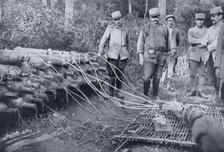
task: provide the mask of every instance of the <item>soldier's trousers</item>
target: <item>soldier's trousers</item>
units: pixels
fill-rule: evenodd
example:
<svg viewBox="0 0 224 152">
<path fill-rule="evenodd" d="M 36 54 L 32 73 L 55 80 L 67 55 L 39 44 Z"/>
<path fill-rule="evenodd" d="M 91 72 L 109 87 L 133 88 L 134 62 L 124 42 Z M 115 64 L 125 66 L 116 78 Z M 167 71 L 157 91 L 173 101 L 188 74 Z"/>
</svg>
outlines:
<svg viewBox="0 0 224 152">
<path fill-rule="evenodd" d="M 144 95 L 148 96 L 148 92 L 150 87 L 150 84 L 153 77 L 153 82 L 152 80 L 153 86 L 153 96 L 158 96 L 159 86 L 160 79 L 162 75 L 162 70 L 164 66 L 159 64 L 151 63 L 153 62 L 144 61 L 144 73 L 143 80 L 144 78 L 143 91 Z"/>
<path fill-rule="evenodd" d="M 175 67 L 177 64 L 178 59 L 176 58 L 177 59 L 169 60 L 168 63 L 167 74 L 167 78 L 172 78 L 174 76 L 175 72 Z"/>
<path fill-rule="evenodd" d="M 224 105 L 224 77 L 221 77 L 220 82 L 220 87 L 219 94 L 220 92 L 220 97 Z"/>
<path fill-rule="evenodd" d="M 202 91 L 203 86 L 206 74 L 206 66 L 203 61 L 199 61 L 189 60 L 190 72 L 191 87 L 192 91 L 197 91 L 195 90 Z"/>
<path fill-rule="evenodd" d="M 107 66 L 108 75 L 110 78 L 110 84 L 111 86 L 109 87 L 111 92 L 115 91 L 114 90 L 114 86 L 115 87 L 119 90 L 120 90 L 122 86 L 123 74 L 124 71 L 126 66 L 127 62 L 128 59 L 120 60 L 120 57 L 117 58 L 119 59 L 115 59 L 109 58 L 106 60 L 108 61 Z"/>
<path fill-rule="evenodd" d="M 144 61 L 144 74 L 143 79 L 146 80 L 151 80 L 153 78 L 159 78 L 157 79 L 161 78 L 162 74 L 162 70 L 164 66 L 157 64 L 146 61 Z"/>
<path fill-rule="evenodd" d="M 212 54 L 211 52 L 208 60 L 207 63 L 207 70 L 208 78 L 214 87 L 217 95 L 218 95 L 219 91 L 220 81 L 219 77 L 218 79 L 215 73 L 214 62 L 212 55 Z"/>
</svg>

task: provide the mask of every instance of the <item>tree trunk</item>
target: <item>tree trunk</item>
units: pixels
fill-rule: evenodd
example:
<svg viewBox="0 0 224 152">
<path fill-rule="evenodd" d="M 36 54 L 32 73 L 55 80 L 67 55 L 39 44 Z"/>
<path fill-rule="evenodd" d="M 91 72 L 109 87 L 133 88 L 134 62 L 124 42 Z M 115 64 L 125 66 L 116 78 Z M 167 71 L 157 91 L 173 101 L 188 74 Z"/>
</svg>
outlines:
<svg viewBox="0 0 224 152">
<path fill-rule="evenodd" d="M 132 12 L 132 0 L 128 0 L 129 10 L 129 14 L 133 13 Z"/>
<path fill-rule="evenodd" d="M 47 6 L 47 0 L 42 0 L 43 5 Z"/>
<path fill-rule="evenodd" d="M 74 11 L 74 0 L 66 0 L 65 9 L 65 26 L 67 27 L 70 21 L 72 20 Z"/>
<path fill-rule="evenodd" d="M 2 2 L 2 0 L 0 2 L 0 24 L 2 21 L 2 12 L 3 8 L 1 7 L 3 7 Z"/>
<path fill-rule="evenodd" d="M 168 0 L 158 0 L 158 6 L 160 10 L 160 20 L 164 23 L 165 22 L 166 10 L 166 1 Z"/>
<path fill-rule="evenodd" d="M 146 24 L 146 18 L 148 10 L 148 0 L 146 0 L 145 8 L 144 19 L 144 24 Z"/>
<path fill-rule="evenodd" d="M 55 4 L 55 0 L 51 0 L 50 3 L 51 1 L 51 8 L 53 9 Z"/>
</svg>

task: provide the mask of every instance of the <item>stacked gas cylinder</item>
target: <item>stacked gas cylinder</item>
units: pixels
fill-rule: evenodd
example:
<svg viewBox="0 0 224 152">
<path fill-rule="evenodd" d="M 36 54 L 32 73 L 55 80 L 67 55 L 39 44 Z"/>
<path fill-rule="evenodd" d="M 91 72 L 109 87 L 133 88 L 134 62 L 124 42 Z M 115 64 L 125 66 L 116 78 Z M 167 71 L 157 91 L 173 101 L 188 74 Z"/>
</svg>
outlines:
<svg viewBox="0 0 224 152">
<path fill-rule="evenodd" d="M 99 78 L 99 73 L 106 69 L 101 68 L 97 62 L 91 62 L 88 54 L 82 53 L 62 51 L 35 49 L 18 47 L 13 50 L 0 50 L 0 123 L 1 121 L 0 129 L 8 126 L 12 126 L 20 121 L 21 118 L 24 118 L 36 116 L 40 114 L 47 113 L 51 108 L 56 109 L 64 107 L 68 104 L 71 98 L 75 96 L 80 98 L 86 92 L 90 91 L 91 87 L 88 87 L 90 83 L 97 88 L 99 81 L 95 78 Z M 87 86 L 82 90 L 82 86 L 83 86 Z"/>
</svg>

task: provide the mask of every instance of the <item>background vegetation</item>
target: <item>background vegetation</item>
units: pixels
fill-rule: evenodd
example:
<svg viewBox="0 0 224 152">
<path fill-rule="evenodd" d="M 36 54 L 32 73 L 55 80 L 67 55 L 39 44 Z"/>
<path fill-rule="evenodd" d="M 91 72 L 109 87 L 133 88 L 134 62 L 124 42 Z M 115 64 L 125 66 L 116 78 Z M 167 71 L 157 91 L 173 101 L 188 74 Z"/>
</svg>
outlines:
<svg viewBox="0 0 224 152">
<path fill-rule="evenodd" d="M 70 50 L 86 52 L 91 51 L 97 51 L 100 39 L 107 25 L 110 24 L 110 14 L 116 10 L 121 10 L 123 15 L 125 16 L 123 21 L 129 30 L 130 32 L 131 48 L 132 52 L 136 52 L 136 43 L 140 27 L 144 24 L 143 19 L 145 8 L 145 0 L 132 0 L 132 7 L 133 11 L 132 14 L 128 14 L 128 0 L 74 0 L 74 10 L 72 19 L 69 22 L 69 26 L 65 26 L 66 23 L 65 18 L 65 10 L 66 0 L 45 0 L 46 4 L 43 3 L 43 0 L 1 0 L 1 9 L 2 11 L 0 29 L 0 48 L 13 48 L 17 46 L 39 48 L 49 48 L 63 50 Z M 219 5 L 224 6 L 224 0 L 167 0 L 167 14 L 174 14 L 177 18 L 177 27 L 180 29 L 182 38 L 181 44 L 183 48 L 187 48 L 187 43 L 186 34 L 189 28 L 194 25 L 194 12 L 204 12 L 208 14 L 210 8 Z M 149 0 L 149 9 L 158 5 L 157 0 Z M 212 23 L 207 15 L 206 24 L 209 27 Z"/>
</svg>

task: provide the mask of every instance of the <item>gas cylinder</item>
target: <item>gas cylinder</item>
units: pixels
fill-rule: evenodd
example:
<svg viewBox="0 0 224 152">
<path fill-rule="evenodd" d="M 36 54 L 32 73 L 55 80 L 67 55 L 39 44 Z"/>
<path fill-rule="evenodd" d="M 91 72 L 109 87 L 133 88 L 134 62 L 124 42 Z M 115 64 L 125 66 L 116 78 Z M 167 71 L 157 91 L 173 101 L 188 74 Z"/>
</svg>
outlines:
<svg viewBox="0 0 224 152">
<path fill-rule="evenodd" d="M 17 51 L 11 50 L 0 50 L 0 64 L 13 65 L 19 65 L 25 60 L 25 56 L 22 56 L 20 53 L 20 55 L 15 52 Z"/>
<path fill-rule="evenodd" d="M 4 110 L 0 110 L 0 123 L 1 121 L 0 130 L 1 132 L 1 129 L 8 129 L 14 127 L 16 125 L 18 125 L 21 120 L 20 114 L 18 110 L 19 109 L 12 108 L 8 108 Z"/>
<path fill-rule="evenodd" d="M 23 82 L 12 81 L 8 81 L 6 84 L 6 86 L 9 90 L 17 92 L 22 92 L 33 93 L 35 89 L 31 87 L 24 86 Z"/>
<path fill-rule="evenodd" d="M 5 103 L 11 108 L 16 108 L 21 109 L 26 108 L 30 109 L 28 108 L 32 109 L 36 109 L 36 105 L 31 103 L 26 102 L 25 103 L 24 98 L 20 97 L 16 99 L 12 99 L 8 100 L 9 101 Z"/>
<path fill-rule="evenodd" d="M 8 108 L 6 104 L 2 102 L 0 102 L 0 111 L 3 111 L 7 109 Z"/>
<path fill-rule="evenodd" d="M 18 93 L 9 91 L 6 87 L 2 86 L 0 86 L 0 95 L 1 101 L 8 100 L 6 99 L 18 97 Z"/>
</svg>

